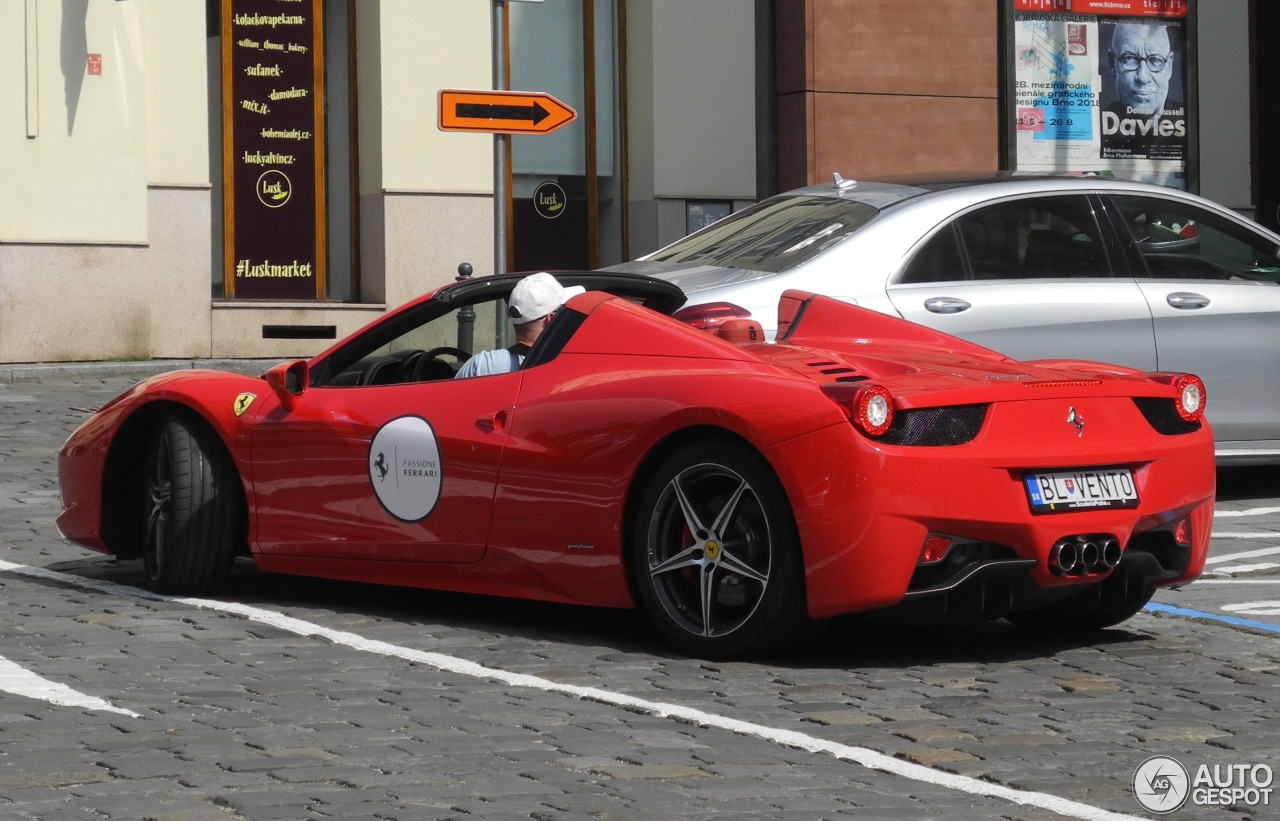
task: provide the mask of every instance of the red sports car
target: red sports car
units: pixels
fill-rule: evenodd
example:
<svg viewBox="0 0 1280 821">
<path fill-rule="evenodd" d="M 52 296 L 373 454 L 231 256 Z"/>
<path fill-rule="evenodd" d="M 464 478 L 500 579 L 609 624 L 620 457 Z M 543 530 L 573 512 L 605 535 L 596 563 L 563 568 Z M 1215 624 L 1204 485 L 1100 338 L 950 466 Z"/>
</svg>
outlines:
<svg viewBox="0 0 1280 821">
<path fill-rule="evenodd" d="M 500 347 L 507 320 L 495 311 L 520 277 L 498 276 L 453 283 L 392 312 L 312 360 L 283 363 L 260 377 L 188 370 L 150 378 L 98 410 L 61 450 L 62 533 L 73 542 L 124 558 L 141 558 L 148 584 L 161 592 L 199 593 L 227 580 L 235 556 L 251 556 L 260 570 L 612 607 L 642 607 L 671 641 L 690 654 L 723 658 L 774 650 L 829 616 L 877 612 L 918 622 L 953 623 L 1004 618 L 1031 627 L 1094 629 L 1119 623 L 1139 610 L 1156 588 L 1187 584 L 1204 568 L 1216 477 L 1203 385 L 1197 377 L 1073 361 L 1024 363 L 918 325 L 810 293 L 788 292 L 780 300 L 777 342 L 765 343 L 753 321 L 735 321 L 708 333 L 671 318 L 685 297 L 671 284 L 629 274 L 556 274 L 562 283 L 587 288 L 557 312 L 519 371 L 455 380 L 458 363 L 480 348 Z"/>
</svg>

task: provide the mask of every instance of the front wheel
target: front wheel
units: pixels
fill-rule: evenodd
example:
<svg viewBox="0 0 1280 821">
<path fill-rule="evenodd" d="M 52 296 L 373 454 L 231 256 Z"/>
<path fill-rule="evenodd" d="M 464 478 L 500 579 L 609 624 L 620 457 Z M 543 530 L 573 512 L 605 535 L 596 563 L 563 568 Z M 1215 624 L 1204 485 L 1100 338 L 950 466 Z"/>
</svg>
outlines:
<svg viewBox="0 0 1280 821">
<path fill-rule="evenodd" d="M 146 519 L 142 554 L 148 587 L 159 593 L 200 594 L 223 583 L 229 577 L 237 545 L 244 537 L 244 503 L 235 468 L 220 441 L 204 423 L 181 413 L 167 413 L 157 419 L 148 444 L 144 502 Z"/>
<path fill-rule="evenodd" d="M 747 448 L 719 442 L 707 442 L 685 447 L 668 458 L 654 474 L 642 496 L 634 526 L 631 555 L 633 575 L 643 605 L 660 630 L 683 651 L 705 658 L 723 658 L 764 653 L 807 632 L 802 559 L 795 525 L 785 493 L 766 462 Z"/>
</svg>

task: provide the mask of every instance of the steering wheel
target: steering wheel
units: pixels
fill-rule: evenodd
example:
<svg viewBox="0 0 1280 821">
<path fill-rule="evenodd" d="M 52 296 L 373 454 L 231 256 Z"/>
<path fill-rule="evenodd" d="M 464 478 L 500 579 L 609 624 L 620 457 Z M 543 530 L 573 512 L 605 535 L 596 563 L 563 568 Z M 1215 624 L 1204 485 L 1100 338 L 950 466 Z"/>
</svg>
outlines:
<svg viewBox="0 0 1280 821">
<path fill-rule="evenodd" d="M 470 358 L 471 354 L 459 348 L 450 346 L 439 346 L 426 351 L 424 355 L 424 359 L 435 359 L 442 355 L 449 355 L 454 357 L 460 362 L 464 362 Z"/>
<path fill-rule="evenodd" d="M 460 364 L 470 358 L 470 354 L 458 348 L 450 346 L 443 346 L 430 349 L 424 352 L 416 362 L 412 372 L 409 376 L 409 381 L 416 382 L 448 380 L 454 378 L 455 368 L 445 361 L 437 357 L 444 355 L 454 356 Z"/>
</svg>

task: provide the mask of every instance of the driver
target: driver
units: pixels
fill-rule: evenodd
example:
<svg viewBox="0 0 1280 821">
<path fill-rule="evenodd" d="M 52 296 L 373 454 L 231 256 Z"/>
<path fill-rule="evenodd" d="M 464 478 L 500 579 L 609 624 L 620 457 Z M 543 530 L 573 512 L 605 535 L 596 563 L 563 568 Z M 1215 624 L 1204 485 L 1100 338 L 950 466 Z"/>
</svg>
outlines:
<svg viewBox="0 0 1280 821">
<path fill-rule="evenodd" d="M 526 277 L 518 282 L 510 294 L 508 312 L 514 327 L 517 342 L 508 348 L 481 352 L 468 359 L 455 375 L 459 378 L 507 373 L 518 369 L 558 308 L 572 297 L 586 291 L 580 286 L 563 287 L 550 273 L 540 272 Z"/>
</svg>

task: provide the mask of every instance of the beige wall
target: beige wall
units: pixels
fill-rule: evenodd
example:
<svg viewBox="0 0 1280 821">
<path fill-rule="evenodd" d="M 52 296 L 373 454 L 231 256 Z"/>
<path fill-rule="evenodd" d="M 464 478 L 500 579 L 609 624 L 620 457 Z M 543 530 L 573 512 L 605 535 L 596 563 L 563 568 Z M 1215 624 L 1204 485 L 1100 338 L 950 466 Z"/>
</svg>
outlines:
<svg viewBox="0 0 1280 821">
<path fill-rule="evenodd" d="M 208 106 L 207 101 L 208 69 L 205 51 L 205 19 L 201 10 L 190 8 L 201 4 L 167 2 L 163 0 L 143 0 L 143 48 L 146 116 L 146 158 L 147 182 L 151 185 L 207 187 L 210 183 Z"/>
<path fill-rule="evenodd" d="M 365 0 L 357 4 L 360 58 L 360 202 L 367 305 L 232 303 L 211 301 L 212 249 L 221 232 L 221 215 L 211 209 L 210 117 L 208 72 L 204 3 L 142 0 L 125 3 L 14 0 L 0 5 L 0 204 L 0 361 L 15 362 L 127 358 L 288 357 L 313 355 L 330 341 L 264 339 L 263 325 L 332 325 L 340 338 L 394 305 L 453 279 L 459 262 L 470 262 L 481 276 L 493 267 L 492 136 L 441 133 L 436 126 L 438 88 L 491 88 L 490 4 L 473 0 Z M 102 53 L 103 75 L 87 75 L 86 53 Z"/>
<path fill-rule="evenodd" d="M 431 0 L 427 10 L 421 0 L 380 0 L 378 27 L 380 39 L 380 147 L 381 165 L 373 179 L 363 183 L 364 191 L 377 190 L 446 193 L 492 193 L 492 136 L 481 134 L 446 133 L 437 129 L 437 93 L 440 88 L 492 89 L 490 38 L 490 3 L 473 0 Z"/>
<path fill-rule="evenodd" d="M 492 89 L 491 4 L 472 0 L 433 0 L 428 14 L 418 0 L 379 0 L 357 4 L 357 33 L 359 38 L 361 273 L 365 299 L 383 301 L 390 307 L 454 279 L 459 261 L 471 262 L 477 276 L 493 272 L 493 136 L 485 134 L 449 133 L 437 129 L 439 88 Z"/>
<path fill-rule="evenodd" d="M 493 201 L 491 195 L 431 195 L 388 194 L 384 199 L 387 270 L 394 274 L 388 281 L 387 305 L 397 305 L 430 289 L 455 280 L 459 263 L 468 262 L 473 266 L 475 277 L 492 274 L 494 253 L 493 228 Z"/>
<path fill-rule="evenodd" d="M 159 357 L 209 357 L 208 244 L 204 242 L 202 259 L 190 238 L 207 236 L 209 219 L 207 191 L 157 188 L 148 192 L 148 244 L 133 246 L 81 244 L 0 244 L 0 362 L 22 362 Z"/>
<path fill-rule="evenodd" d="M 0 50 L 0 75 L 4 104 L 0 106 L 0 218 L 0 242 L 42 242 L 142 243 L 146 241 L 146 180 L 147 110 L 142 58 L 144 3 L 55 3 L 32 0 L 12 0 L 0 6 L 0 31 L 6 32 Z M 87 74 L 87 54 L 102 55 L 102 75 Z"/>
<path fill-rule="evenodd" d="M 0 188 L 0 360 L 14 362 L 209 355 L 210 229 L 203 5 L 146 0 L 124 3 L 58 3 L 23 0 L 0 5 L 0 177 L 6 181 Z M 88 74 L 87 54 L 101 54 L 102 74 Z"/>
</svg>

